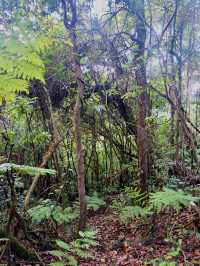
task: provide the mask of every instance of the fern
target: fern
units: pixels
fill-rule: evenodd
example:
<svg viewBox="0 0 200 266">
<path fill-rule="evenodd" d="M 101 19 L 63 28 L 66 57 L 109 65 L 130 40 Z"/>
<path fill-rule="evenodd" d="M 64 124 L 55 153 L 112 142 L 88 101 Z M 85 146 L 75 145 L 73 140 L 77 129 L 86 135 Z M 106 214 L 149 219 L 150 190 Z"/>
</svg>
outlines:
<svg viewBox="0 0 200 266">
<path fill-rule="evenodd" d="M 26 91 L 28 88 L 30 80 L 36 79 L 43 83 L 45 83 L 44 75 L 46 70 L 43 58 L 43 56 L 47 49 L 52 46 L 57 44 L 71 47 L 72 45 L 67 35 L 63 23 L 52 24 L 50 28 L 48 22 L 40 21 L 40 31 L 36 36 L 35 32 L 30 32 L 30 26 L 28 22 L 24 24 L 24 23 L 17 22 L 14 26 L 14 31 L 8 31 L 0 33 L 0 47 L 1 51 L 0 60 L 0 98 L 13 99 L 16 92 L 22 91 Z M 64 38 L 60 38 L 61 34 Z"/>
<path fill-rule="evenodd" d="M 105 205 L 105 201 L 102 198 L 101 199 L 95 191 L 92 196 L 87 196 L 87 208 L 89 209 L 93 209 L 95 211 L 99 209 L 101 207 Z"/>
<path fill-rule="evenodd" d="M 112 208 L 114 212 L 117 216 L 119 216 L 120 221 L 125 224 L 129 223 L 132 220 L 136 218 L 145 218 L 146 216 L 151 214 L 151 212 L 147 207 L 145 208 L 141 206 L 135 205 L 128 205 L 126 197 L 123 196 L 125 195 L 121 195 L 118 199 L 112 201 Z"/>
<path fill-rule="evenodd" d="M 8 100 L 12 100 L 14 97 L 16 92 L 22 91 L 26 91 L 28 88 L 28 83 L 27 81 L 14 78 L 12 75 L 4 75 L 0 74 L 0 98 L 5 98 Z"/>
<path fill-rule="evenodd" d="M 188 206 L 197 201 L 199 201 L 200 198 L 198 197 L 194 197 L 188 194 L 186 194 L 182 191 L 176 191 L 171 189 L 165 188 L 164 191 L 161 191 L 153 193 L 150 194 L 150 202 L 149 200 L 150 205 L 150 209 L 154 210 L 158 213 L 165 209 L 174 209 L 177 211 L 178 211 L 184 206 Z"/>
<path fill-rule="evenodd" d="M 125 192 L 125 196 L 129 197 L 128 198 L 128 200 L 132 205 L 139 206 L 143 206 L 147 203 L 148 199 L 149 196 L 147 192 L 141 192 L 141 190 L 139 188 L 135 187 L 125 187 L 124 192 Z"/>
<path fill-rule="evenodd" d="M 127 206 L 123 208 L 120 211 L 119 216 L 121 221 L 126 224 L 135 218 L 140 218 L 145 217 L 150 214 L 151 214 L 149 210 L 147 208 L 143 208 L 139 206 Z"/>
<path fill-rule="evenodd" d="M 183 191 L 176 191 L 171 189 L 165 188 L 164 191 L 160 191 L 156 192 L 150 194 L 148 201 L 145 206 L 146 207 L 139 205 L 135 205 L 135 201 L 131 202 L 132 204 L 130 206 L 127 200 L 123 194 L 118 200 L 114 200 L 112 204 L 112 208 L 117 215 L 118 215 L 120 220 L 125 224 L 136 218 L 143 218 L 147 217 L 155 212 L 159 213 L 164 210 L 168 210 L 173 209 L 177 211 L 181 210 L 182 207 L 186 207 L 200 200 L 200 197 L 193 197 L 192 195 L 184 193 Z M 135 200 L 135 195 L 140 195 L 137 191 L 133 190 L 126 189 L 126 193 L 128 194 L 130 198 L 134 198 Z"/>
<path fill-rule="evenodd" d="M 30 40 L 25 37 L 23 41 L 18 38 L 18 39 L 13 36 L 8 38 L 6 35 L 0 34 L 0 47 L 1 51 L 0 60 L 0 98 L 5 97 L 3 98 L 12 99 L 17 91 L 26 91 L 28 88 L 30 80 L 36 79 L 45 84 L 44 73 L 45 75 L 45 67 L 42 59 L 40 53 L 49 45 L 53 44 L 53 39 L 46 37 L 39 36 L 34 38 Z M 41 40 L 44 41 L 43 45 Z M 24 40 L 27 39 L 26 42 Z"/>
<path fill-rule="evenodd" d="M 57 246 L 61 249 L 57 250 L 49 251 L 50 254 L 58 258 L 61 261 L 54 262 L 50 264 L 50 266 L 65 265 L 69 265 L 74 266 L 78 265 L 78 263 L 75 257 L 87 258 L 92 257 L 89 251 L 90 248 L 96 246 L 97 244 L 96 239 L 95 241 L 96 236 L 96 232 L 94 231 L 86 231 L 84 232 L 79 232 L 79 236 L 81 237 L 75 240 L 70 243 L 69 244 L 61 240 L 56 240 L 56 242 Z"/>
<path fill-rule="evenodd" d="M 0 49 L 1 47 L 0 66 L 0 97 L 6 97 L 13 96 L 16 91 L 27 90 L 29 83 L 29 81 L 33 79 L 37 79 L 44 83 L 44 78 L 45 68 L 42 60 L 40 56 L 34 49 L 30 42 L 23 42 L 13 37 L 8 37 L 1 34 Z"/>
<path fill-rule="evenodd" d="M 96 239 L 95 241 L 96 236 L 96 232 L 94 231 L 89 230 L 87 231 L 83 231 L 85 232 L 80 231 L 79 234 L 81 238 L 76 240 L 77 241 L 73 242 L 72 247 L 74 243 L 74 247 L 75 247 L 87 250 L 88 249 L 91 247 L 96 246 L 97 244 Z"/>
<path fill-rule="evenodd" d="M 66 207 L 68 208 L 63 209 L 59 206 L 56 206 L 53 210 L 51 215 L 53 220 L 55 221 L 59 224 L 65 223 L 69 223 L 76 219 L 78 217 L 78 213 L 75 211 L 73 211 L 71 207 Z"/>
<path fill-rule="evenodd" d="M 33 167 L 24 165 L 19 165 L 12 163 L 5 163 L 0 165 L 0 174 L 4 174 L 8 171 L 11 171 L 22 174 L 35 175 L 47 175 L 45 174 L 55 175 L 56 171 L 54 170 L 41 168 L 37 167 Z"/>
<path fill-rule="evenodd" d="M 58 224 L 69 223 L 76 219 L 78 217 L 78 213 L 72 210 L 72 208 L 68 207 L 64 209 L 60 206 L 57 205 L 53 202 L 49 200 L 45 200 L 41 202 L 41 204 L 34 207 L 28 210 L 28 213 L 31 218 L 33 223 L 38 224 L 45 221 L 50 220 L 53 222 Z"/>
<path fill-rule="evenodd" d="M 125 208 L 126 205 L 127 207 L 127 203 L 122 195 L 120 195 L 120 197 L 116 199 L 115 198 L 112 202 L 112 209 L 116 215 L 119 215 L 122 209 Z"/>
<path fill-rule="evenodd" d="M 48 206 L 39 205 L 37 206 L 32 208 L 28 210 L 28 214 L 29 214 L 31 218 L 33 223 L 38 224 L 45 220 L 48 220 L 50 218 L 51 214 L 51 210 L 53 209 Z"/>
</svg>

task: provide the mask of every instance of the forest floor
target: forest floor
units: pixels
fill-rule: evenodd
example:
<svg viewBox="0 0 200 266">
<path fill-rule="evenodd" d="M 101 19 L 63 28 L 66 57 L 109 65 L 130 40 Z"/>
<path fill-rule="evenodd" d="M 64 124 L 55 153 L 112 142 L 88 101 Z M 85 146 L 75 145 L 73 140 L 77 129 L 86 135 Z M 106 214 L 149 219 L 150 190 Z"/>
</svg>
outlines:
<svg viewBox="0 0 200 266">
<path fill-rule="evenodd" d="M 189 210 L 185 210 L 179 215 L 170 214 L 165 214 L 156 220 L 154 226 L 155 226 L 153 236 L 152 235 L 148 237 L 146 233 L 149 228 L 152 233 L 152 224 L 141 224 L 141 220 L 130 224 L 127 227 L 120 224 L 118 219 L 110 212 L 96 215 L 89 218 L 89 225 L 97 231 L 97 239 L 99 244 L 93 251 L 94 259 L 87 261 L 81 261 L 79 265 L 84 266 L 133 266 L 152 265 L 154 264 L 149 262 L 156 258 L 160 258 L 160 262 L 165 260 L 168 264 L 161 264 L 164 265 L 176 265 L 180 266 L 193 265 L 200 265 L 200 237 L 199 239 L 193 235 L 187 235 L 194 226 L 189 220 L 191 215 Z M 168 237 L 172 237 L 177 240 L 173 243 L 165 241 L 164 235 L 168 232 Z M 177 248 L 173 247 L 177 245 L 178 239 L 182 239 L 182 244 Z M 174 260 L 176 264 L 169 264 Z M 174 250 L 174 254 L 170 251 Z M 159 263 L 154 265 L 160 265 Z"/>
<path fill-rule="evenodd" d="M 93 229 L 97 232 L 97 240 L 98 244 L 92 251 L 93 259 L 79 260 L 79 266 L 139 266 L 152 265 L 179 266 L 200 265 L 200 234 L 194 234 L 195 229 L 197 232 L 197 226 L 192 219 L 194 215 L 190 209 L 185 209 L 180 214 L 172 213 L 164 213 L 156 217 L 153 217 L 151 221 L 141 221 L 141 219 L 136 220 L 126 225 L 120 224 L 118 217 L 113 213 L 111 208 L 107 207 L 106 209 L 95 212 L 89 214 L 88 223 L 89 227 Z M 36 250 L 42 263 L 30 263 L 20 262 L 16 259 L 17 265 L 21 266 L 40 265 L 46 266 L 53 259 L 47 251 Z M 156 264 L 151 261 L 155 259 L 159 259 Z M 172 241 L 166 241 L 166 238 L 174 240 Z M 168 264 L 158 264 L 165 261 Z M 65 232 L 61 232 L 63 237 L 64 233 Z M 175 264 L 169 264 L 173 262 Z"/>
</svg>

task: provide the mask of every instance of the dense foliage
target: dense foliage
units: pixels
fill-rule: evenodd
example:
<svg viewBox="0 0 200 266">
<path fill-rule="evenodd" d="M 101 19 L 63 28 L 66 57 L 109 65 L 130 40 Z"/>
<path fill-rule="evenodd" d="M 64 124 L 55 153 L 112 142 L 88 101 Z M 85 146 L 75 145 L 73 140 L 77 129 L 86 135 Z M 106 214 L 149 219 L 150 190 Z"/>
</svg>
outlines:
<svg viewBox="0 0 200 266">
<path fill-rule="evenodd" d="M 199 67 L 200 58 L 199 21 L 200 4 L 198 0 L 151 0 L 87 0 L 52 0 L 1 0 L 0 5 L 0 199 L 0 262 L 16 265 L 21 258 L 24 264 L 32 263 L 46 265 L 99 265 L 99 257 L 107 257 L 107 261 L 100 261 L 101 265 L 180 265 L 199 265 L 200 250 L 195 247 L 188 255 L 185 243 L 191 239 L 192 246 L 200 242 L 199 235 L 200 231 L 200 175 L 199 82 L 200 78 Z M 145 246 L 145 255 L 138 255 L 135 246 L 138 240 L 141 248 L 148 241 L 158 242 L 163 253 L 158 256 Z M 111 235 L 109 239 L 105 234 L 112 234 L 112 224 L 120 228 L 113 233 L 121 244 L 112 246 Z M 103 236 L 99 233 L 105 224 L 105 231 Z M 100 242 L 108 241 L 106 248 Z M 135 239 L 132 244 L 128 235 Z"/>
</svg>

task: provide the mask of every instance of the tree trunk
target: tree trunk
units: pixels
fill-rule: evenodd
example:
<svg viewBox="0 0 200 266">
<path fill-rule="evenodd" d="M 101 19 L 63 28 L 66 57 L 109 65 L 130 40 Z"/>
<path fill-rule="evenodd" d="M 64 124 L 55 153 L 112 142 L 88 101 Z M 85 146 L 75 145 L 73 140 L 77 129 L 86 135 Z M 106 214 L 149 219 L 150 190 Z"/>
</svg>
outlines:
<svg viewBox="0 0 200 266">
<path fill-rule="evenodd" d="M 84 156 L 82 147 L 81 134 L 81 106 L 83 98 L 84 89 L 84 85 L 82 81 L 81 82 L 82 72 L 80 67 L 80 63 L 78 60 L 76 56 L 76 45 L 75 38 L 73 43 L 74 47 L 74 65 L 75 77 L 77 81 L 78 85 L 78 92 L 74 109 L 74 131 L 75 133 L 76 151 L 77 166 L 78 182 L 79 199 L 80 205 L 80 215 L 79 226 L 79 230 L 84 230 L 86 225 L 87 212 L 86 201 L 85 183 L 84 164 Z"/>
<path fill-rule="evenodd" d="M 135 7 L 133 11 L 135 15 L 136 19 L 136 24 L 137 44 L 134 61 L 135 69 L 136 82 L 138 87 L 139 92 L 138 101 L 137 126 L 137 137 L 138 155 L 138 159 L 139 171 L 141 183 L 141 189 L 144 191 L 148 190 L 148 179 L 150 176 L 150 172 L 149 149 L 149 140 L 147 127 L 146 123 L 146 119 L 148 115 L 149 111 L 149 99 L 147 91 L 146 69 L 145 62 L 145 58 L 144 54 L 146 37 L 145 18 L 144 4 L 144 0 L 135 0 Z"/>
<path fill-rule="evenodd" d="M 64 25 L 67 31 L 70 35 L 70 38 L 73 46 L 72 53 L 72 69 L 74 73 L 74 77 L 77 83 L 78 87 L 78 91 L 75 105 L 74 110 L 74 129 L 76 149 L 76 160 L 77 160 L 76 164 L 78 179 L 78 187 L 79 195 L 80 211 L 79 226 L 79 230 L 84 230 L 86 226 L 87 214 L 86 194 L 85 187 L 84 159 L 83 149 L 82 148 L 81 125 L 81 108 L 84 95 L 84 83 L 82 70 L 80 64 L 80 58 L 78 52 L 77 42 L 76 29 L 78 19 L 77 14 L 77 2 L 73 0 L 61 0 L 62 5 L 64 13 L 63 19 Z"/>
</svg>

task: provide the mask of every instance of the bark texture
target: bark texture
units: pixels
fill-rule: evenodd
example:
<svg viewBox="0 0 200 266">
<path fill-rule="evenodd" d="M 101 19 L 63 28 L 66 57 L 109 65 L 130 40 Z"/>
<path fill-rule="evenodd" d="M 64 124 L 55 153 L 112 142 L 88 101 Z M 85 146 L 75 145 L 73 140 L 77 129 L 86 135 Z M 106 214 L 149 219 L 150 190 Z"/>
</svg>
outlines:
<svg viewBox="0 0 200 266">
<path fill-rule="evenodd" d="M 137 136 L 138 156 L 138 160 L 139 172 L 141 183 L 141 189 L 145 192 L 148 188 L 148 179 L 150 176 L 150 172 L 149 149 L 149 144 L 148 131 L 146 123 L 146 119 L 148 115 L 149 111 L 149 99 L 147 91 L 146 69 L 145 62 L 145 53 L 144 55 L 145 49 L 146 34 L 145 17 L 145 8 L 144 10 L 145 5 L 144 0 L 136 0 L 133 9 L 134 14 L 136 21 L 136 26 L 137 42 L 136 40 L 137 47 L 135 52 L 135 56 L 134 61 L 136 82 L 139 92 L 138 101 L 137 124 Z"/>
</svg>

